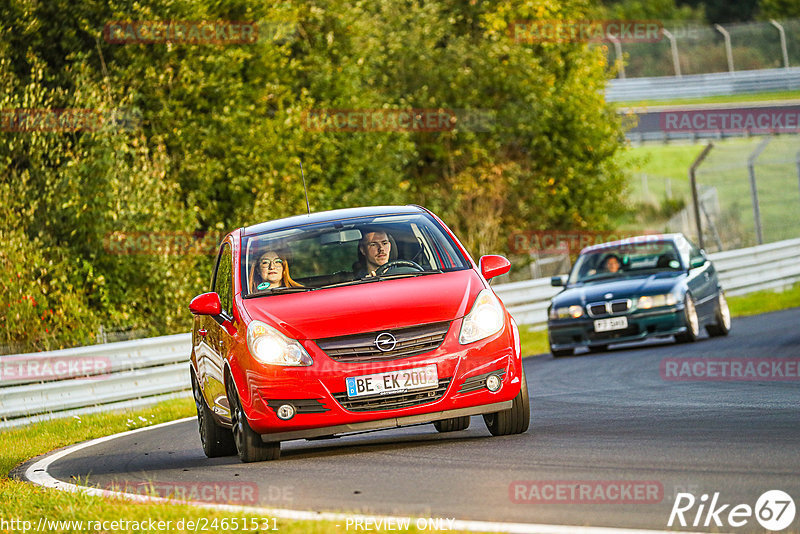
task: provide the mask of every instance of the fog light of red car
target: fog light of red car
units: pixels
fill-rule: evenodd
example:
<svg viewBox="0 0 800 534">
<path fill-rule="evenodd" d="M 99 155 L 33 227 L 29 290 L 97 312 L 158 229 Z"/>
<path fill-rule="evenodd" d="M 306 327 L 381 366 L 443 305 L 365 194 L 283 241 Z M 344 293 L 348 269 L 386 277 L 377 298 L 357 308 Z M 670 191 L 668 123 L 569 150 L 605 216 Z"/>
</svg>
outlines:
<svg viewBox="0 0 800 534">
<path fill-rule="evenodd" d="M 495 392 L 499 390 L 502 384 L 500 378 L 496 375 L 493 374 L 488 377 L 486 382 L 486 386 L 491 392 Z"/>
<path fill-rule="evenodd" d="M 276 413 L 279 419 L 284 420 L 288 420 L 292 418 L 295 414 L 295 407 L 291 404 L 282 404 L 278 409 Z"/>
</svg>

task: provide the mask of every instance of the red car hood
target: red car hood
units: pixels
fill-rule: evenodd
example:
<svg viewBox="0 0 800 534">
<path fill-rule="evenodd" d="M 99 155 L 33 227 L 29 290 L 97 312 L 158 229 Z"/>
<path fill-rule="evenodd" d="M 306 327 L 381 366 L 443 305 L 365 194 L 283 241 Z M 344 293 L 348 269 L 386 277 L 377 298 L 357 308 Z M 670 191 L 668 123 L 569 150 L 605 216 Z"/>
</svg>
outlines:
<svg viewBox="0 0 800 534">
<path fill-rule="evenodd" d="M 455 319 L 468 313 L 477 295 L 484 287 L 482 280 L 473 269 L 377 282 L 291 294 L 270 296 L 242 300 L 251 319 L 260 320 L 279 326 L 286 334 L 296 339 L 315 339 L 382 330 Z"/>
</svg>

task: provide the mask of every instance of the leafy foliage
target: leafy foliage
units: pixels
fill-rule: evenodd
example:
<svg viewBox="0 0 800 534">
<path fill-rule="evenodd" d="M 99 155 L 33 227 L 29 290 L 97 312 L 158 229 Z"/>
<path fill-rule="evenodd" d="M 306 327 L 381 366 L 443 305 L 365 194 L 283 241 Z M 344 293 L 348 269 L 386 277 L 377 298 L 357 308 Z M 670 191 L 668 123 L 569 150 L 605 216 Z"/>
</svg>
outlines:
<svg viewBox="0 0 800 534">
<path fill-rule="evenodd" d="M 91 0 L 77 4 L 64 0 L 39 3 L 12 0 L 0 8 L 0 109 L 90 109 L 105 117 L 121 110 L 135 121 L 98 130 L 0 132 L 0 191 L 2 199 L 3 270 L 5 339 L 36 349 L 70 345 L 92 336 L 97 327 L 145 329 L 153 334 L 185 331 L 189 320 L 185 307 L 189 298 L 207 287 L 213 256 L 159 251 L 122 255 L 107 247 L 110 234 L 223 233 L 236 227 L 304 212 L 305 202 L 298 164 L 305 166 L 311 207 L 316 211 L 360 205 L 415 203 L 430 207 L 454 227 L 472 253 L 504 252 L 508 233 L 518 229 L 563 228 L 610 229 L 610 215 L 622 207 L 625 180 L 615 158 L 623 146 L 622 125 L 614 110 L 604 102 L 603 89 L 611 71 L 602 52 L 578 42 L 525 44 L 511 38 L 510 27 L 517 20 L 583 19 L 597 13 L 584 1 L 419 2 L 309 0 L 289 3 Z M 102 29 L 109 21 L 254 21 L 264 32 L 254 44 L 112 44 L 105 40 Z M 309 128 L 307 113 L 324 109 L 459 110 L 454 127 L 439 131 L 340 131 Z M 21 300 L 26 294 L 55 312 L 42 331 Z M 469 113 L 490 119 L 481 129 L 460 120 Z"/>
</svg>

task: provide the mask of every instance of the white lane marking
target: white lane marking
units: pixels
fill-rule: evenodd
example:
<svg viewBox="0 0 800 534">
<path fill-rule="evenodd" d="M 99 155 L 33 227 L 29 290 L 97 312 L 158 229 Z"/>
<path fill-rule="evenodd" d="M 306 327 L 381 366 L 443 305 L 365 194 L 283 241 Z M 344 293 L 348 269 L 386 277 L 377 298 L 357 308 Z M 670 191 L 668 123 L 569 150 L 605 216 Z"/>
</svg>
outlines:
<svg viewBox="0 0 800 534">
<path fill-rule="evenodd" d="M 29 466 L 24 475 L 30 482 L 44 487 L 96 496 L 125 499 L 143 503 L 159 503 L 182 504 L 228 512 L 252 514 L 294 520 L 323 520 L 344 522 L 348 519 L 368 521 L 405 520 L 415 521 L 423 518 L 404 516 L 388 516 L 319 512 L 212 503 L 119 492 L 98 488 L 80 486 L 59 480 L 49 474 L 48 469 L 52 463 L 68 455 L 86 448 L 121 437 L 188 421 L 195 420 L 194 416 L 99 438 L 71 446 L 52 454 L 47 455 Z M 500 532 L 518 534 L 610 534 L 616 532 L 628 534 L 674 534 L 674 532 L 662 530 L 632 529 L 621 528 L 498 522 L 463 520 L 456 520 L 448 525 L 450 529 L 480 532 Z"/>
</svg>

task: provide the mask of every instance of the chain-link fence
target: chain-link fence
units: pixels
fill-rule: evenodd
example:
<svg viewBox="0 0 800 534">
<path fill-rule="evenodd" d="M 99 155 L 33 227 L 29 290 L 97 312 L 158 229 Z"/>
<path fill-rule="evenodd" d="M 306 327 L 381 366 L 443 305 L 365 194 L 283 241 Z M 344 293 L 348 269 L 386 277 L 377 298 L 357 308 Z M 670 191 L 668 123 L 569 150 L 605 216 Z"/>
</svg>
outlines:
<svg viewBox="0 0 800 534">
<path fill-rule="evenodd" d="M 777 68 L 800 65 L 800 20 L 786 20 L 775 22 L 757 22 L 709 26 L 683 22 L 664 22 L 660 40 L 652 42 L 607 43 L 609 62 L 616 62 L 621 51 L 624 59 L 624 68 L 619 77 L 634 78 L 639 77 L 684 75 Z"/>
<path fill-rule="evenodd" d="M 800 136 L 781 136 L 736 140 L 715 145 L 696 172 L 700 214 L 705 248 L 709 251 L 729 250 L 792 238 L 800 236 Z M 686 209 L 675 215 L 667 225 L 667 230 L 683 232 L 699 242 L 692 203 L 689 197 Z"/>
</svg>

